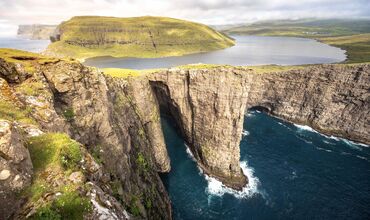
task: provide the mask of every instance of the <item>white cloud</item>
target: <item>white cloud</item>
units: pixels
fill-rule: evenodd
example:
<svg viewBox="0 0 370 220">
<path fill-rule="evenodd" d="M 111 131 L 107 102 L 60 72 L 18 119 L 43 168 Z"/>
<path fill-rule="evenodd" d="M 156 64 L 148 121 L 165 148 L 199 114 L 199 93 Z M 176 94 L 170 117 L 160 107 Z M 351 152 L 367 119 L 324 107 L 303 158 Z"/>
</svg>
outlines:
<svg viewBox="0 0 370 220">
<path fill-rule="evenodd" d="M 370 17 L 370 0 L 302 0 L 298 1 L 286 0 L 155 0 L 63 0 L 0 0 L 0 35 L 14 31 L 18 24 L 31 24 L 35 23 L 52 24 L 57 24 L 73 16 L 80 15 L 95 15 L 124 17 L 150 15 L 159 16 L 166 16 L 196 21 L 211 24 L 243 23 L 257 20 L 276 19 L 291 19 L 311 17 L 327 18 L 338 17 Z"/>
</svg>

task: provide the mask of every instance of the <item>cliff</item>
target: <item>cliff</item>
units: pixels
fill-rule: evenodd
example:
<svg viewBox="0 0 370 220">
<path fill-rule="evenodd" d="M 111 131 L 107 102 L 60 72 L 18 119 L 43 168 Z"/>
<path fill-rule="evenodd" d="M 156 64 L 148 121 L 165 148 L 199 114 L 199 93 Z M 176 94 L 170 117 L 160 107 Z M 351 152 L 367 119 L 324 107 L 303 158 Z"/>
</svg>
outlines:
<svg viewBox="0 0 370 220">
<path fill-rule="evenodd" d="M 74 60 L 53 58 L 16 50 L 2 49 L 0 61 L 0 205 L 0 214 L 6 218 L 15 218 L 60 216 L 65 218 L 82 217 L 89 219 L 124 219 L 129 218 L 160 219 L 172 219 L 170 199 L 157 173 L 170 171 L 170 164 L 160 124 L 160 113 L 172 117 L 200 166 L 204 172 L 219 179 L 228 186 L 238 190 L 248 182 L 241 170 L 239 162 L 239 148 L 245 112 L 251 108 L 257 108 L 289 121 L 308 125 L 326 134 L 339 136 L 369 144 L 369 102 L 370 64 L 346 65 L 320 65 L 301 67 L 254 68 L 222 66 L 198 66 L 175 68 L 154 73 L 130 75 L 120 74 L 105 75 L 94 68 L 86 67 Z M 68 204 L 68 210 L 60 204 Z"/>
<path fill-rule="evenodd" d="M 260 68 L 251 69 L 245 68 L 224 67 L 192 68 L 176 68 L 154 74 L 149 79 L 158 99 L 162 111 L 173 118 L 193 153 L 199 165 L 204 172 L 219 179 L 228 186 L 237 189 L 243 187 L 247 181 L 240 169 L 239 158 L 239 148 L 245 113 L 248 109 L 256 108 L 289 121 L 310 126 L 319 131 L 329 135 L 334 135 L 369 144 L 370 140 L 369 118 L 370 104 L 369 92 L 370 64 L 360 65 L 320 65 L 304 67 Z"/>
<path fill-rule="evenodd" d="M 5 185 L 0 195 L 1 204 L 12 203 L 18 206 L 1 206 L 1 216 L 19 219 L 27 217 L 50 217 L 50 213 L 67 218 L 72 218 L 68 213 L 74 210 L 89 219 L 124 219 L 129 218 L 162 219 L 171 219 L 171 210 L 169 198 L 157 172 L 169 171 L 169 160 L 160 128 L 159 116 L 156 101 L 151 93 L 149 83 L 119 79 L 114 80 L 93 69 L 71 60 L 51 59 L 35 54 L 13 50 L 4 50 L 0 62 L 0 73 L 2 86 L 0 118 L 6 120 L 8 124 L 14 123 L 20 128 L 12 140 L 8 138 L 6 146 L 19 146 L 26 158 L 28 151 L 20 146 L 29 146 L 32 164 L 26 163 L 23 173 L 27 173 L 26 182 L 20 178 L 16 166 L 21 166 L 13 160 L 8 147 L 1 149 L 1 171 L 5 170 L 5 176 L 1 181 L 9 181 L 9 185 Z M 17 135 L 29 132 L 31 127 L 35 137 L 23 134 L 22 141 L 18 141 Z M 64 212 L 59 206 L 61 197 L 70 211 Z M 66 154 L 52 153 L 56 149 L 71 149 Z M 75 197 L 81 197 L 83 201 L 74 203 Z M 38 168 L 32 176 L 32 165 Z M 82 172 L 83 176 L 78 173 L 71 177 L 71 173 Z M 78 204 L 86 204 L 83 208 Z M 75 183 L 76 175 L 79 180 Z M 21 180 L 24 184 L 19 186 Z"/>
<path fill-rule="evenodd" d="M 50 44 L 46 52 L 49 54 L 61 56 L 68 56 L 76 58 L 86 58 L 100 56 L 129 57 L 152 57 L 175 56 L 208 51 L 226 48 L 234 45 L 234 41 L 230 38 L 220 33 L 205 25 L 201 24 L 177 19 L 162 17 L 152 17 L 148 16 L 144 17 L 124 18 L 89 16 L 81 16 L 79 17 L 74 17 L 67 21 L 60 24 L 57 29 L 52 38 L 54 43 Z"/>
<path fill-rule="evenodd" d="M 55 25 L 46 25 L 38 24 L 35 24 L 31 25 L 19 25 L 18 28 L 17 35 L 31 39 L 36 40 L 49 40 L 50 38 L 50 36 L 52 36 L 57 26 Z"/>
</svg>

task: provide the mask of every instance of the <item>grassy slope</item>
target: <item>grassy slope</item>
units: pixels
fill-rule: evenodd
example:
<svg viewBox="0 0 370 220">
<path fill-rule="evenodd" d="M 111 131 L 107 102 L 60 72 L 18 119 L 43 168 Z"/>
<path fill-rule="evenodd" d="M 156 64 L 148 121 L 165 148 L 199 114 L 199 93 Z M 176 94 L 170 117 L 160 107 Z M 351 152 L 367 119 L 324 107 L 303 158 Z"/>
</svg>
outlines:
<svg viewBox="0 0 370 220">
<path fill-rule="evenodd" d="M 60 54 L 78 58 L 85 58 L 99 56 L 130 57 L 150 57 L 173 56 L 208 51 L 230 47 L 234 45 L 234 41 L 230 38 L 202 24 L 175 19 L 162 17 L 149 17 L 121 18 L 109 17 L 84 16 L 80 17 L 74 17 L 68 21 L 62 23 L 59 27 L 62 34 L 61 41 L 50 44 L 47 50 L 48 54 Z"/>
<path fill-rule="evenodd" d="M 250 25 L 247 25 L 225 29 L 224 31 L 229 34 L 242 34 L 251 35 L 274 36 L 280 36 L 303 37 L 316 39 L 320 41 L 346 50 L 348 57 L 347 63 L 367 62 L 370 61 L 370 20 L 298 20 L 296 21 L 276 21 L 255 23 Z"/>
</svg>

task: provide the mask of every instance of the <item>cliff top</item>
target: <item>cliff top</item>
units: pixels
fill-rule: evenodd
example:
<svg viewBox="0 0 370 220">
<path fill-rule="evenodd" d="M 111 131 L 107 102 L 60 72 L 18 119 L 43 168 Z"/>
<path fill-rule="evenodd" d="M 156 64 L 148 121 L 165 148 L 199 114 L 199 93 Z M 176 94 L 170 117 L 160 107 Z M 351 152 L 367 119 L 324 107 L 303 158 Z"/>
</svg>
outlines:
<svg viewBox="0 0 370 220">
<path fill-rule="evenodd" d="M 130 57 L 152 57 L 173 56 L 226 48 L 234 45 L 234 41 L 227 36 L 203 24 L 165 17 L 154 17 L 150 16 L 126 18 L 90 16 L 74 17 L 58 26 L 60 36 L 56 36 L 57 41 L 48 46 L 47 52 L 52 54 L 75 57 L 76 58 L 85 58 L 99 56 Z"/>
</svg>

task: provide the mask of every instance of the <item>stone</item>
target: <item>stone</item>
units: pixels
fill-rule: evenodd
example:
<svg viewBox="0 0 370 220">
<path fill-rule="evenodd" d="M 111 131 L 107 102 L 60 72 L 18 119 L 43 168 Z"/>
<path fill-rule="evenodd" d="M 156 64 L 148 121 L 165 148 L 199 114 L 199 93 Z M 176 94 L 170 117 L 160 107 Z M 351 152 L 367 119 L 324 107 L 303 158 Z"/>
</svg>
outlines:
<svg viewBox="0 0 370 220">
<path fill-rule="evenodd" d="M 0 215 L 6 219 L 18 209 L 21 204 L 22 199 L 16 194 L 30 185 L 33 172 L 33 168 L 30 156 L 28 150 L 24 145 L 24 138 L 20 129 L 16 124 L 7 120 L 0 119 L 0 205 Z"/>
<path fill-rule="evenodd" d="M 2 170 L 0 173 L 0 180 L 5 180 L 9 178 L 10 176 L 11 175 L 9 170 Z"/>
<path fill-rule="evenodd" d="M 75 184 L 79 184 L 85 182 L 86 179 L 83 173 L 79 171 L 78 171 L 71 173 L 69 177 L 67 178 Z"/>
</svg>

